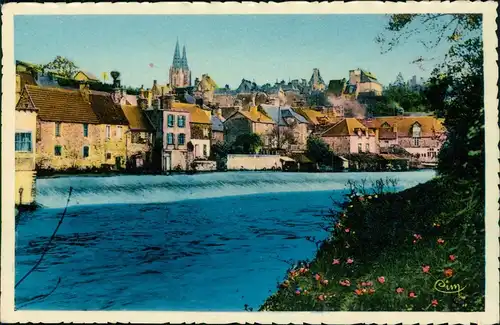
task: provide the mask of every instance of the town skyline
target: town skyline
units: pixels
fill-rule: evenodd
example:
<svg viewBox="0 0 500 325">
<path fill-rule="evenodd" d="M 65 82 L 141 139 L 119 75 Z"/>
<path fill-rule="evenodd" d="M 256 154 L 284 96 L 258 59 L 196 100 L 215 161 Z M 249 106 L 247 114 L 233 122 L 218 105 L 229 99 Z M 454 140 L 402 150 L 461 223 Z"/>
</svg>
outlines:
<svg viewBox="0 0 500 325">
<path fill-rule="evenodd" d="M 150 16 L 149 21 L 159 28 L 148 28 L 148 20 L 139 16 L 58 16 L 20 16 L 15 18 L 15 59 L 36 63 L 48 63 L 58 55 L 71 59 L 82 70 L 91 72 L 101 79 L 103 71 L 120 70 L 122 84 L 134 87 L 149 87 L 153 80 L 168 84 L 169 72 L 177 39 L 181 47 L 186 46 L 189 67 L 192 72 L 192 81 L 203 74 L 209 74 L 221 88 L 227 84 L 232 88 L 236 88 L 243 78 L 253 81 L 260 85 L 283 80 L 309 79 L 314 68 L 318 68 L 325 80 L 348 78 L 348 70 L 359 68 L 373 72 L 384 86 L 393 82 L 400 71 L 407 80 L 414 76 L 427 78 L 431 70 L 424 71 L 410 62 L 419 56 L 432 57 L 442 54 L 440 47 L 428 52 L 421 44 L 405 44 L 399 49 L 389 54 L 380 54 L 380 49 L 374 40 L 378 32 L 383 31 L 383 15 L 312 15 L 262 16 L 248 15 L 226 16 Z M 309 30 L 317 30 L 322 25 L 323 29 L 333 28 L 337 31 L 328 36 L 331 42 L 324 41 L 322 36 L 311 37 Z M 298 26 L 295 32 L 280 32 L 274 37 L 268 37 L 272 29 L 283 25 Z M 97 30 L 104 22 L 108 23 L 105 33 L 101 31 L 96 38 Z M 166 30 L 170 30 L 168 36 L 158 35 L 158 30 Z M 337 44 L 348 44 L 339 52 Z M 356 40 L 346 36 L 352 32 L 356 35 Z M 201 28 L 204 32 L 196 33 L 190 32 Z M 398 60 L 402 64 L 394 65 L 394 60 Z M 364 32 L 355 26 L 363 26 Z M 263 36 L 266 29 L 270 32 Z"/>
</svg>

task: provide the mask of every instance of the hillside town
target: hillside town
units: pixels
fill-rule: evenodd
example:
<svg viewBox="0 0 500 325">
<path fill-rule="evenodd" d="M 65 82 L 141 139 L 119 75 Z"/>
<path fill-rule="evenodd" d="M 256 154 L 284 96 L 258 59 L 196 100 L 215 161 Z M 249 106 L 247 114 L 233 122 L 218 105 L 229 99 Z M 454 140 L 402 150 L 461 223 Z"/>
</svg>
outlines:
<svg viewBox="0 0 500 325">
<path fill-rule="evenodd" d="M 79 70 L 71 78 L 29 62 L 16 61 L 16 113 L 15 118 L 16 204 L 28 204 L 34 201 L 34 187 L 36 176 L 68 172 L 78 173 L 116 171 L 123 172 L 169 174 L 175 172 L 187 172 L 241 170 L 328 171 L 356 170 L 402 170 L 434 167 L 445 136 L 442 120 L 430 113 L 409 113 L 397 106 L 388 108 L 393 114 L 385 116 L 376 116 L 366 110 L 367 104 L 381 96 L 383 88 L 374 73 L 361 69 L 346 70 L 346 77 L 325 82 L 319 70 L 314 68 L 309 79 L 297 79 L 260 85 L 244 77 L 238 87 L 220 86 L 206 73 L 193 81 L 185 47 L 182 52 L 177 41 L 167 81 L 163 83 L 154 80 L 134 92 L 122 85 L 119 72 L 111 71 L 112 84 L 104 83 L 90 72 Z M 412 87 L 420 87 L 414 76 L 410 83 Z"/>
</svg>

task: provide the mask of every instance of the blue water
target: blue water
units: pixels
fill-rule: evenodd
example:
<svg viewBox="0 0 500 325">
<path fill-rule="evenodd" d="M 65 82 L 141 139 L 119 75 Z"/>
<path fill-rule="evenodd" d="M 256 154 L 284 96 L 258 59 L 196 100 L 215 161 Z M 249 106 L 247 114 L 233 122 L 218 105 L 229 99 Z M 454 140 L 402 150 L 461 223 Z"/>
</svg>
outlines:
<svg viewBox="0 0 500 325">
<path fill-rule="evenodd" d="M 349 179 L 397 177 L 402 188 L 410 187 L 434 177 L 434 172 L 326 174 L 270 173 L 238 173 L 168 176 L 75 177 L 37 180 L 37 200 L 46 207 L 35 212 L 22 215 L 17 231 L 16 242 L 16 275 L 18 280 L 36 263 L 44 246 L 58 222 L 66 199 L 69 186 L 74 188 L 68 212 L 48 253 L 39 268 L 26 279 L 15 291 L 16 306 L 21 309 L 66 310 L 141 310 L 242 311 L 245 304 L 257 308 L 273 292 L 289 266 L 286 261 L 313 258 L 317 246 L 305 237 L 312 236 L 319 240 L 327 237 L 325 216 L 332 207 L 332 198 L 339 199 L 344 192 L 344 184 Z M 61 282 L 55 291 L 46 299 L 27 305 L 23 305 L 28 298 L 50 292 L 60 277 Z"/>
</svg>

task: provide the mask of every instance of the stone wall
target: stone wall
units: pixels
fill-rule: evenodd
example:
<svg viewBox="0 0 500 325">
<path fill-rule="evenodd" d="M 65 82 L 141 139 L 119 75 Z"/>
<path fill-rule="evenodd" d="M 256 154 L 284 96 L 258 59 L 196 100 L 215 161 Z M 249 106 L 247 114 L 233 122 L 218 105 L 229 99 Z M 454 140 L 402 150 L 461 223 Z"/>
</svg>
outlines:
<svg viewBox="0 0 500 325">
<path fill-rule="evenodd" d="M 55 136 L 55 122 L 38 121 L 38 127 L 39 133 L 38 137 L 36 162 L 38 167 L 44 169 L 48 168 L 57 170 L 71 168 L 77 168 L 82 169 L 95 167 L 100 168 L 103 164 L 107 164 L 115 166 L 118 158 L 120 162 L 120 168 L 125 167 L 126 147 L 126 137 L 125 133 L 129 127 L 123 126 L 110 125 L 110 135 L 109 140 L 106 136 L 106 125 L 102 125 L 88 124 L 88 136 L 85 137 L 83 131 L 83 124 L 71 123 L 61 123 L 61 131 L 60 136 Z M 84 146 L 89 146 L 89 156 L 84 158 L 83 156 Z M 55 152 L 55 146 L 61 146 L 61 155 L 56 157 Z"/>
<path fill-rule="evenodd" d="M 201 160 L 197 160 L 199 161 L 194 161 L 193 163 L 196 171 L 215 171 L 216 169 L 216 163 L 215 161 Z"/>
<path fill-rule="evenodd" d="M 227 156 L 227 170 L 239 170 L 243 169 L 248 170 L 268 170 L 277 169 L 282 167 L 279 155 L 257 155 L 231 154 Z"/>
</svg>

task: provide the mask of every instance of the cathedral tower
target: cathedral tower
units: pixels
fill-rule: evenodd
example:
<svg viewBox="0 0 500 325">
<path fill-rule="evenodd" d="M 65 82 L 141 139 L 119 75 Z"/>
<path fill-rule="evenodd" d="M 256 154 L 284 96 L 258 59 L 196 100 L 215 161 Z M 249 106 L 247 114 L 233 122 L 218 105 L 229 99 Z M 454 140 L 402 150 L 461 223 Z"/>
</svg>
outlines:
<svg viewBox="0 0 500 325">
<path fill-rule="evenodd" d="M 172 88 L 178 88 L 187 87 L 191 86 L 191 72 L 189 69 L 186 53 L 186 49 L 184 45 L 183 50 L 182 58 L 180 54 L 179 43 L 177 40 L 174 52 L 173 62 L 169 72 L 169 78 L 170 84 Z"/>
</svg>

